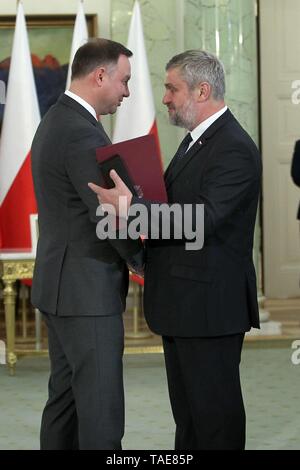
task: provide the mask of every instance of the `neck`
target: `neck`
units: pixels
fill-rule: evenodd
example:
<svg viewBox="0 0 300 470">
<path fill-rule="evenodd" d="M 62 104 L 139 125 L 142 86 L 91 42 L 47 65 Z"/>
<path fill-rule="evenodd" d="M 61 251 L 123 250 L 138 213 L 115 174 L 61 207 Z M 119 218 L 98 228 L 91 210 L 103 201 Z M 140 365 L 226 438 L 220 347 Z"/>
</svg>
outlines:
<svg viewBox="0 0 300 470">
<path fill-rule="evenodd" d="M 199 109 L 199 113 L 197 114 L 195 122 L 193 126 L 194 127 L 188 130 L 192 131 L 199 125 L 207 119 L 219 111 L 225 106 L 225 102 L 223 100 L 221 101 L 207 101 L 202 108 L 203 109 Z"/>
<path fill-rule="evenodd" d="M 225 102 L 223 101 L 213 101 L 208 104 L 207 108 L 202 111 L 204 112 L 201 112 L 200 121 L 199 119 L 198 125 L 202 122 L 203 122 L 210 117 L 225 107 Z"/>
<path fill-rule="evenodd" d="M 82 87 L 74 82 L 72 82 L 69 88 L 69 91 L 75 94 L 81 98 L 93 107 L 97 114 L 97 110 L 95 106 L 94 101 L 90 93 L 86 92 L 86 87 Z"/>
</svg>

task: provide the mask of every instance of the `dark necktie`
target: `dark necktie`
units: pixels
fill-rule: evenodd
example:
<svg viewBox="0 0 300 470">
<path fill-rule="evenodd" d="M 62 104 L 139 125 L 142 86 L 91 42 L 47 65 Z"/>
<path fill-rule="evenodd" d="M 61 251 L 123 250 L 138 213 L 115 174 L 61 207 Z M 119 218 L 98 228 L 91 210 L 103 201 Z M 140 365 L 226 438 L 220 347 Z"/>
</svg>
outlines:
<svg viewBox="0 0 300 470">
<path fill-rule="evenodd" d="M 179 146 L 177 151 L 174 156 L 172 160 L 172 168 L 174 168 L 178 162 L 185 154 L 189 146 L 193 139 L 190 133 L 188 133 L 184 138 Z"/>
</svg>

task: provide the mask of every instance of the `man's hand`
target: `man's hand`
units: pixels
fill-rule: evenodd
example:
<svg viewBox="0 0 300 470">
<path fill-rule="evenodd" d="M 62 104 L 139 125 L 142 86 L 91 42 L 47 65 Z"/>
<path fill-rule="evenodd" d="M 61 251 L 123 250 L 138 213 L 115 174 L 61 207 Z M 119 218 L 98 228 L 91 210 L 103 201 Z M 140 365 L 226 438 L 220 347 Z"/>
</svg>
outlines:
<svg viewBox="0 0 300 470">
<path fill-rule="evenodd" d="M 96 194 L 98 198 L 99 203 L 101 206 L 105 205 L 105 211 L 109 213 L 114 213 L 113 210 L 109 211 L 109 204 L 115 208 L 115 214 L 126 219 L 132 198 L 132 194 L 121 178 L 120 178 L 115 170 L 110 170 L 110 176 L 113 181 L 116 187 L 111 189 L 106 189 L 99 186 L 93 183 L 88 183 L 88 185 Z"/>
</svg>

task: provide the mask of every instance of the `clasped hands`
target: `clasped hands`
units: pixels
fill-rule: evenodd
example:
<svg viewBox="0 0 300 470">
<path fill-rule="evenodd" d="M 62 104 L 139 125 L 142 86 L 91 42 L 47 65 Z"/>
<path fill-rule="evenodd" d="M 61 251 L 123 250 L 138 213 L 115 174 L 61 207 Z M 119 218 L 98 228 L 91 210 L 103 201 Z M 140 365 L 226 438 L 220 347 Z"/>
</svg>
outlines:
<svg viewBox="0 0 300 470">
<path fill-rule="evenodd" d="M 94 192 L 97 196 L 99 204 L 106 213 L 115 215 L 122 218 L 127 218 L 131 202 L 133 196 L 131 192 L 119 176 L 115 170 L 110 170 L 110 176 L 114 183 L 116 187 L 110 189 L 106 189 L 100 186 L 93 183 L 88 183 L 88 185 Z M 130 265 L 128 267 L 130 271 L 142 277 L 144 274 L 143 269 L 144 268 Z"/>
</svg>

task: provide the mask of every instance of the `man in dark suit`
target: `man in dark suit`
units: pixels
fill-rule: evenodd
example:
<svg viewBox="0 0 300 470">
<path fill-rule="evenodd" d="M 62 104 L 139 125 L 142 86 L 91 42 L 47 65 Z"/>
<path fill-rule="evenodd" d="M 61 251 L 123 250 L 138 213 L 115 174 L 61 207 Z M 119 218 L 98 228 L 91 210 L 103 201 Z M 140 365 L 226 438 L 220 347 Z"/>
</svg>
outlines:
<svg viewBox="0 0 300 470">
<path fill-rule="evenodd" d="M 192 206 L 191 220 L 195 232 L 197 206 L 204 204 L 204 244 L 202 249 L 186 249 L 186 239 L 164 238 L 160 230 L 160 240 L 147 240 L 145 280 L 145 315 L 151 329 L 162 336 L 171 405 L 176 425 L 175 449 L 243 449 L 245 445 L 245 415 L 239 375 L 239 367 L 244 334 L 252 327 L 260 327 L 257 301 L 256 278 L 252 257 L 253 240 L 261 177 L 261 161 L 256 145 L 224 104 L 225 82 L 223 66 L 216 57 L 203 51 L 191 50 L 174 57 L 168 62 L 163 102 L 168 108 L 171 123 L 189 130 L 167 170 L 165 176 L 169 204 L 179 203 L 183 213 L 188 204 Z M 100 202 L 118 207 L 119 195 L 128 198 L 125 213 L 118 211 L 124 217 L 128 208 L 130 217 L 136 204 L 147 211 L 147 216 L 153 225 L 159 218 L 151 216 L 154 203 L 134 197 L 113 170 L 111 174 L 116 186 L 112 191 L 93 185 L 89 185 L 98 195 Z M 162 222 L 174 229 L 174 216 Z"/>
<path fill-rule="evenodd" d="M 294 183 L 299 187 L 300 187 L 300 140 L 299 140 L 297 141 L 296 141 L 292 160 L 291 171 L 291 175 Z M 299 205 L 297 215 L 297 217 L 300 221 L 300 203 Z"/>
<path fill-rule="evenodd" d="M 43 413 L 41 427 L 41 449 L 119 449 L 124 431 L 124 405 L 122 367 L 123 343 L 123 323 L 122 318 L 128 286 L 128 273 L 127 264 L 137 268 L 142 262 L 142 242 L 126 240 L 99 240 L 96 235 L 96 223 L 97 199 L 87 186 L 88 181 L 99 179 L 95 148 L 111 143 L 97 117 L 101 115 L 114 113 L 124 98 L 129 96 L 130 63 L 128 58 L 133 54 L 122 45 L 108 40 L 98 39 L 89 42 L 77 50 L 72 66 L 72 80 L 70 88 L 46 114 L 37 131 L 32 144 L 32 169 L 39 216 L 39 236 L 32 291 L 32 302 L 44 315 L 48 328 L 49 350 L 51 365 L 51 373 L 49 381 L 49 397 Z"/>
</svg>

